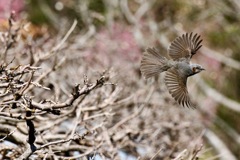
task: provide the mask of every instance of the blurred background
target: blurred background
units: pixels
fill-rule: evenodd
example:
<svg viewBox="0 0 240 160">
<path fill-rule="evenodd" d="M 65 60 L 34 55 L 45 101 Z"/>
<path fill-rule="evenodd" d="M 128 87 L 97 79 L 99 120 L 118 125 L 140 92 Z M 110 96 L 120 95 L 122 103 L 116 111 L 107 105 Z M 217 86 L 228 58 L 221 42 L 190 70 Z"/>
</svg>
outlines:
<svg viewBox="0 0 240 160">
<path fill-rule="evenodd" d="M 190 142 L 194 142 L 187 151 L 186 159 L 193 159 L 197 157 L 201 159 L 240 159 L 240 104 L 239 100 L 240 90 L 240 47 L 238 43 L 240 39 L 240 2 L 236 0 L 163 0 L 159 1 L 155 0 L 77 0 L 73 1 L 65 0 L 0 0 L 0 32 L 8 31 L 9 25 L 8 18 L 13 10 L 15 24 L 20 30 L 21 38 L 25 44 L 34 46 L 33 53 L 45 52 L 55 44 L 59 42 L 76 20 L 77 24 L 65 44 L 61 46 L 60 55 L 65 55 L 71 64 L 67 72 L 59 71 L 67 78 L 60 83 L 67 88 L 75 84 L 70 84 L 78 80 L 77 76 L 81 77 L 85 74 L 90 77 L 104 70 L 114 70 L 114 76 L 110 81 L 123 88 L 118 99 L 129 97 L 134 94 L 138 95 L 127 105 L 123 103 L 122 109 L 113 108 L 114 114 L 108 127 L 112 126 L 129 115 L 140 103 L 146 103 L 143 114 L 130 120 L 125 127 L 130 129 L 135 124 L 143 126 L 136 129 L 139 135 L 134 134 L 135 138 L 143 133 L 149 135 L 138 139 L 134 143 L 145 142 L 136 147 L 133 152 L 132 148 L 133 144 L 116 144 L 117 152 L 121 159 L 137 159 L 143 157 L 147 159 L 176 159 L 186 154 L 184 149 L 189 147 Z M 186 32 L 193 32 L 201 35 L 203 46 L 192 61 L 202 65 L 207 70 L 189 79 L 189 91 L 193 100 L 197 105 L 199 109 L 193 110 L 179 107 L 167 92 L 161 76 L 150 80 L 144 80 L 139 70 L 141 56 L 147 46 L 156 47 L 160 52 L 167 53 L 167 49 L 171 41 Z M 185 124 L 182 136 L 176 135 L 182 140 L 156 135 L 167 135 L 171 133 L 166 130 L 162 131 L 162 127 L 178 125 Z M 104 159 L 104 152 L 101 153 L 94 159 Z M 147 103 L 143 100 L 153 91 Z M 29 54 L 22 54 L 21 56 L 26 58 Z M 57 82 L 56 78 L 53 74 L 53 81 Z M 23 59 L 20 63 L 28 64 Z M 123 130 L 123 128 L 119 128 L 119 132 Z M 154 139 L 151 134 L 155 134 Z M 44 64 L 40 65 L 44 68 Z"/>
</svg>

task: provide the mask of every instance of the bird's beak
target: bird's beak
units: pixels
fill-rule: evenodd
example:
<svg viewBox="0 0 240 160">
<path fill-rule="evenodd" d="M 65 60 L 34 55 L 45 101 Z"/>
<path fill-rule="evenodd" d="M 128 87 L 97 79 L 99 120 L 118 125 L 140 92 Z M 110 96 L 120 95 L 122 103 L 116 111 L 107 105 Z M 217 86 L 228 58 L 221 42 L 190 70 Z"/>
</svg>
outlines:
<svg viewBox="0 0 240 160">
<path fill-rule="evenodd" d="M 202 68 L 201 68 L 202 71 L 206 69 Z"/>
</svg>

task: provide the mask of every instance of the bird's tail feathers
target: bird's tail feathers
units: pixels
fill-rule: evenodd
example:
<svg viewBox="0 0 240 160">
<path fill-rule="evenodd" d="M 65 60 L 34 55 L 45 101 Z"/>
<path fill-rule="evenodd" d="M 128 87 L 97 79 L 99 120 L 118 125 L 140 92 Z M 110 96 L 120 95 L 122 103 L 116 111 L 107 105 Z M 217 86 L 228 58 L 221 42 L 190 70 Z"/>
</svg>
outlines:
<svg viewBox="0 0 240 160">
<path fill-rule="evenodd" d="M 145 78 L 149 78 L 154 76 L 169 69 L 170 68 L 168 64 L 168 59 L 160 54 L 155 48 L 147 48 L 143 55 L 140 68 L 141 72 Z"/>
</svg>

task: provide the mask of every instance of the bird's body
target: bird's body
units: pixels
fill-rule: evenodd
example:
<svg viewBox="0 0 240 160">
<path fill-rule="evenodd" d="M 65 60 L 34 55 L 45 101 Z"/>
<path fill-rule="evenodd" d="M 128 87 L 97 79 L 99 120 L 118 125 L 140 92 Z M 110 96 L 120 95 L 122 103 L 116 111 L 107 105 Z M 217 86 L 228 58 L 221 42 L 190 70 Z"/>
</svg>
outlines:
<svg viewBox="0 0 240 160">
<path fill-rule="evenodd" d="M 184 62 L 178 62 L 173 66 L 177 71 L 178 69 L 179 75 L 181 75 L 187 77 L 191 76 L 195 73 L 192 72 L 192 68 L 188 63 Z"/>
<path fill-rule="evenodd" d="M 176 38 L 171 44 L 168 50 L 168 53 L 171 59 L 165 57 L 159 52 L 154 48 L 147 48 L 143 56 L 140 69 L 142 73 L 145 78 L 149 78 L 162 72 L 167 72 L 165 78 L 165 83 L 169 91 L 172 96 L 180 105 L 189 107 L 193 107 L 188 94 L 187 87 L 187 78 L 204 70 L 200 65 L 196 64 L 190 64 L 190 60 L 193 55 L 196 54 L 197 50 L 200 49 L 202 40 L 200 40 L 200 36 L 196 34 L 193 36 L 191 32 L 190 34 L 186 33 L 181 36 Z"/>
</svg>

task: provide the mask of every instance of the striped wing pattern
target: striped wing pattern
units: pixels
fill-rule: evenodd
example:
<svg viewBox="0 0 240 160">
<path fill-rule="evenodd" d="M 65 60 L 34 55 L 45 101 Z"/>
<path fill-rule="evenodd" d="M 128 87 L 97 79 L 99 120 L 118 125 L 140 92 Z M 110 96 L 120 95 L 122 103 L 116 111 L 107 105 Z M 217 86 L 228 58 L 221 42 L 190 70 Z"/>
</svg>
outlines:
<svg viewBox="0 0 240 160">
<path fill-rule="evenodd" d="M 197 34 L 193 35 L 192 31 L 189 35 L 189 33 L 184 34 L 181 36 L 176 38 L 171 44 L 168 50 L 168 52 L 171 58 L 176 61 L 180 59 L 181 58 L 186 58 L 188 61 L 189 62 L 191 57 L 200 49 L 202 45 L 201 46 L 202 39 L 200 39 L 200 35 Z"/>
<path fill-rule="evenodd" d="M 169 91 L 169 92 L 172 96 L 178 103 L 184 107 L 194 108 L 190 100 L 189 94 L 188 93 L 186 84 L 187 82 L 187 77 L 181 77 L 176 69 L 172 68 L 168 70 L 165 77 L 165 83 Z"/>
</svg>

